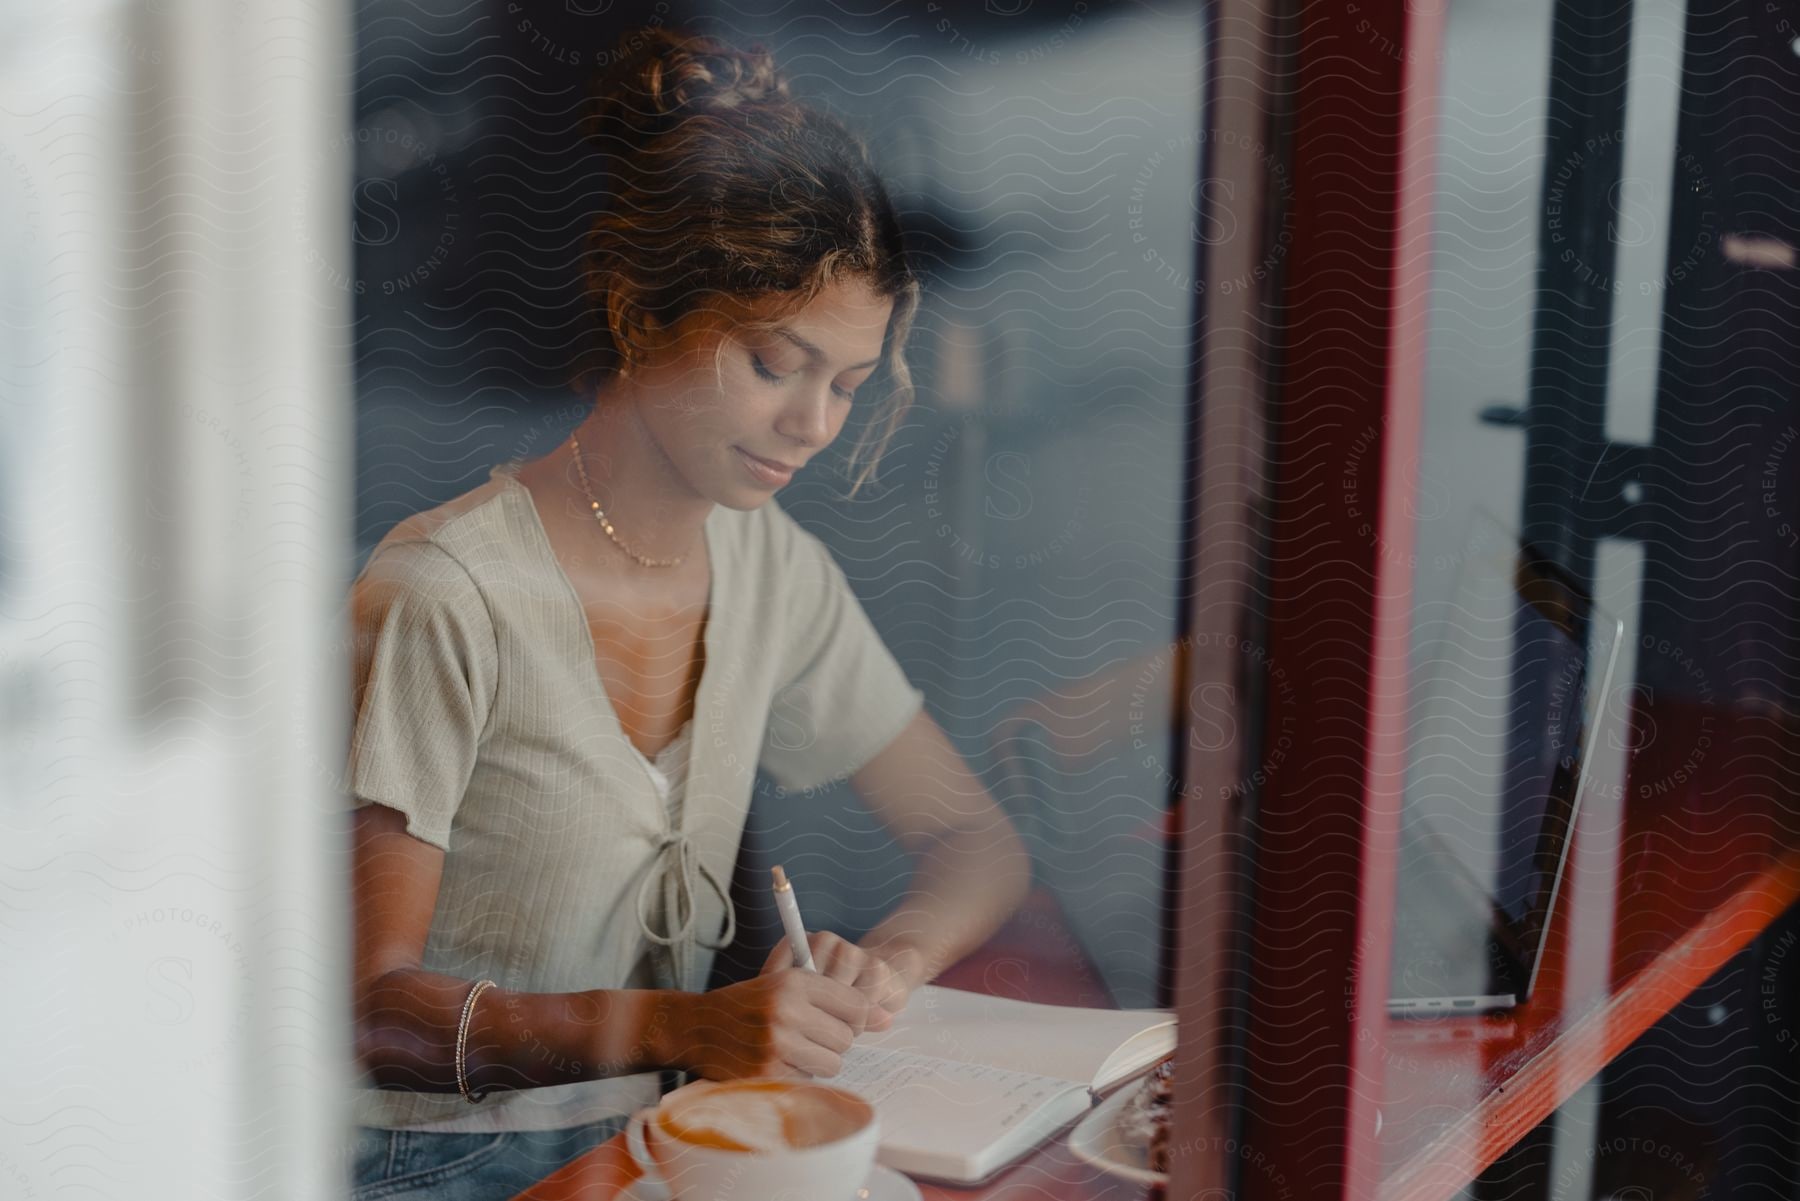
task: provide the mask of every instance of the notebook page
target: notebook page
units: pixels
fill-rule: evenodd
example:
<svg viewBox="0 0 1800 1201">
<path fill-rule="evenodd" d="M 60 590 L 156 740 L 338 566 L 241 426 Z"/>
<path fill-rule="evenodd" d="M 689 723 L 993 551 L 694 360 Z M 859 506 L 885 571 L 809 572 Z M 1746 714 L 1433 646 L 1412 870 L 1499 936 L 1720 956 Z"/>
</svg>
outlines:
<svg viewBox="0 0 1800 1201">
<path fill-rule="evenodd" d="M 1110 1010 L 1034 1004 L 927 984 L 914 993 L 890 1030 L 861 1035 L 856 1046 L 909 1051 L 929 1056 L 1052 1077 L 1099 1088 L 1172 1052 L 1175 1046 L 1174 1014 L 1166 1010 Z M 1131 1050 L 1119 1054 L 1128 1042 Z"/>
<path fill-rule="evenodd" d="M 1176 1046 L 1174 1025 L 1168 1025 L 1145 1030 L 1122 1043 L 1113 1053 L 1095 1076 L 1093 1088 L 1102 1093 L 1118 1082 L 1135 1076 L 1174 1053 Z"/>
<path fill-rule="evenodd" d="M 881 1123 L 881 1162 L 898 1170 L 954 1179 L 975 1179 L 1033 1146 L 1090 1105 L 1086 1090 L 1066 1081 L 976 1064 L 945 1061 L 909 1052 L 881 1050 L 857 1044 L 843 1056 L 843 1068 L 829 1083 L 861 1094 L 875 1106 Z"/>
</svg>

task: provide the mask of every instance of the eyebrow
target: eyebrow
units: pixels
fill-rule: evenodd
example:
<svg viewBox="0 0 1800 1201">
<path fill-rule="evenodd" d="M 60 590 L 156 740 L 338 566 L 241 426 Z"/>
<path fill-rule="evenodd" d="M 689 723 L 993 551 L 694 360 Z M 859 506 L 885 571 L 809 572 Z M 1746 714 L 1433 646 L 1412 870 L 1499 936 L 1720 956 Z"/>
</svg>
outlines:
<svg viewBox="0 0 1800 1201">
<path fill-rule="evenodd" d="M 816 361 L 822 360 L 826 357 L 822 349 L 789 328 L 781 327 L 773 331 L 806 352 Z M 878 365 L 880 359 L 876 358 L 844 368 L 844 370 L 857 370 Z"/>
</svg>

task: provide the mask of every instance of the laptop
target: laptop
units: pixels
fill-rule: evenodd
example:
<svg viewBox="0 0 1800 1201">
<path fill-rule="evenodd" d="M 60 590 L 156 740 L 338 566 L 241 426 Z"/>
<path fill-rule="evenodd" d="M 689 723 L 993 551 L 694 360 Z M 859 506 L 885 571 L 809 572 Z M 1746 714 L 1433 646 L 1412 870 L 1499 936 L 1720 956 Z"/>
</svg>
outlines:
<svg viewBox="0 0 1800 1201">
<path fill-rule="evenodd" d="M 1571 576 L 1479 511 L 1466 537 L 1454 591 L 1419 674 L 1410 715 L 1388 1010 L 1396 1014 L 1482 1013 L 1512 1008 L 1527 999 L 1536 982 L 1544 940 L 1563 880 L 1575 817 L 1592 775 L 1593 726 L 1606 708 L 1623 637 L 1623 623 L 1599 611 Z"/>
</svg>

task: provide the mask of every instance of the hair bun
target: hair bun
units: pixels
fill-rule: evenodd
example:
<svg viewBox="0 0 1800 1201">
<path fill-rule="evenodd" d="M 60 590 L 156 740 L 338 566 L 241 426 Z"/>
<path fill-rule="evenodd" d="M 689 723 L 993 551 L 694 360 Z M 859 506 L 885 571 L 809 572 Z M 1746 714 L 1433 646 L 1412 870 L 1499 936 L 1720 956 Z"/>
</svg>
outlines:
<svg viewBox="0 0 1800 1201">
<path fill-rule="evenodd" d="M 706 36 L 657 28 L 633 30 L 622 37 L 614 67 L 601 82 L 603 113 L 623 121 L 627 127 L 648 134 L 671 119 L 697 112 L 735 109 L 743 105 L 789 99 L 788 82 L 778 71 L 771 53 L 760 44 L 743 51 Z"/>
</svg>

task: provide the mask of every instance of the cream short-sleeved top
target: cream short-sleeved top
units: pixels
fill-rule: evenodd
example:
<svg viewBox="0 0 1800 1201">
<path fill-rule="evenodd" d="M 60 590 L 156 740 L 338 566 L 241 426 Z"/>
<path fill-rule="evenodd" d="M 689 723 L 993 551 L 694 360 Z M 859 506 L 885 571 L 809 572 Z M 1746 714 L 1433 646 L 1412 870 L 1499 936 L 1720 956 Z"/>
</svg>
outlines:
<svg viewBox="0 0 1800 1201">
<path fill-rule="evenodd" d="M 715 953 L 736 931 L 728 891 L 758 764 L 789 791 L 817 787 L 855 772 L 895 738 L 924 702 L 871 625 L 829 552 L 772 501 L 748 513 L 715 506 L 703 535 L 711 570 L 704 663 L 690 722 L 652 764 L 628 741 L 606 696 L 583 604 L 552 550 L 533 501 L 510 460 L 472 491 L 401 522 L 378 543 L 351 590 L 354 708 L 348 779 L 352 805 L 380 803 L 404 813 L 408 832 L 447 852 L 423 958 L 424 968 L 527 992 L 704 987 Z M 352 1109 L 360 1125 L 459 1131 L 563 1128 L 633 1111 L 656 1100 L 660 1077 L 649 1073 L 492 1094 L 473 1107 L 459 1096 L 357 1087 Z"/>
</svg>

